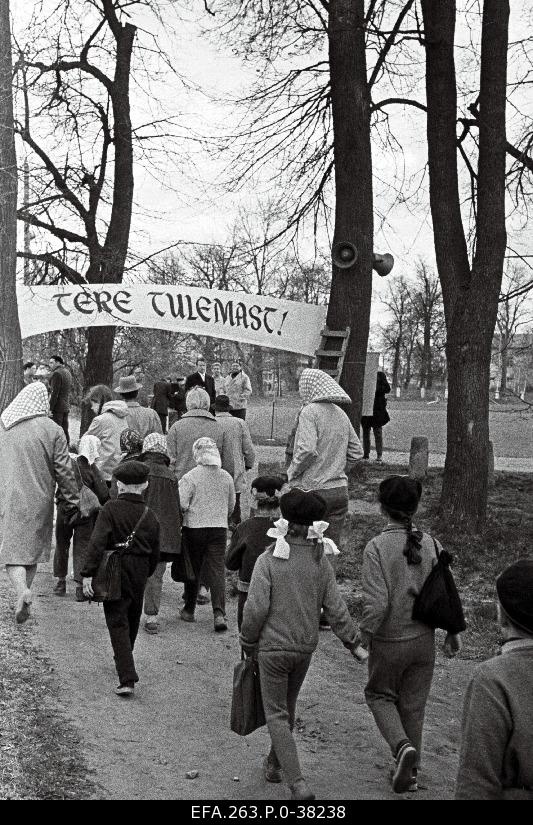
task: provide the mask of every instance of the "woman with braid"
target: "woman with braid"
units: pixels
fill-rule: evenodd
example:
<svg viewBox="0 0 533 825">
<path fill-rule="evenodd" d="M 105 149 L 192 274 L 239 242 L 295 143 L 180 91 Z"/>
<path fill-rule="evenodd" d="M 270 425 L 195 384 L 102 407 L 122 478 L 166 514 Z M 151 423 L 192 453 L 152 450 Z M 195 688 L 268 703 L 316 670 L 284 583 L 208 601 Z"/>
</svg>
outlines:
<svg viewBox="0 0 533 825">
<path fill-rule="evenodd" d="M 407 476 L 390 476 L 380 484 L 378 498 L 388 522 L 382 532 L 368 543 L 364 551 L 362 577 L 363 591 L 363 616 L 360 627 L 362 642 L 369 650 L 369 679 L 365 691 L 365 698 L 381 733 L 391 749 L 395 762 L 392 778 L 392 789 L 398 793 L 417 790 L 417 774 L 420 763 L 425 708 L 431 685 L 435 660 L 434 630 L 412 618 L 414 601 L 437 560 L 436 548 L 441 551 L 441 546 L 429 535 L 421 532 L 413 526 L 412 519 L 417 510 L 422 490 L 420 482 Z M 447 635 L 443 651 L 451 658 L 460 650 L 460 637 Z"/>
</svg>

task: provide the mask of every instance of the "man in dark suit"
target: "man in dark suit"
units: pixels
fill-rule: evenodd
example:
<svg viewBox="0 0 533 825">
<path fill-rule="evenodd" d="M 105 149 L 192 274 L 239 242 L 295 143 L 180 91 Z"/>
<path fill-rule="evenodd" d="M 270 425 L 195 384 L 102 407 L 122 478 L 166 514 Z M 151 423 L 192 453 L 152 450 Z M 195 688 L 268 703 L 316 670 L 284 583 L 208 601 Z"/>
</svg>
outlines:
<svg viewBox="0 0 533 825">
<path fill-rule="evenodd" d="M 198 386 L 207 391 L 210 397 L 211 409 L 212 413 L 214 411 L 214 407 L 216 395 L 215 384 L 214 378 L 210 375 L 206 375 L 206 360 L 201 356 L 199 356 L 196 361 L 197 371 L 189 375 L 186 380 L 185 387 L 185 394 L 194 387 Z"/>
<path fill-rule="evenodd" d="M 170 381 L 161 380 L 154 383 L 153 394 L 153 399 L 151 405 L 160 418 L 163 434 L 166 434 L 167 430 L 167 425 L 169 405 L 172 403 L 172 389 Z"/>
<path fill-rule="evenodd" d="M 70 406 L 69 399 L 72 383 L 72 378 L 70 373 L 64 364 L 62 357 L 58 355 L 53 355 L 49 360 L 49 367 L 51 371 L 51 375 L 49 380 L 50 390 L 50 397 L 49 401 L 50 405 L 51 417 L 57 424 L 63 428 L 67 441 L 69 445 L 69 428 L 68 415 Z"/>
</svg>

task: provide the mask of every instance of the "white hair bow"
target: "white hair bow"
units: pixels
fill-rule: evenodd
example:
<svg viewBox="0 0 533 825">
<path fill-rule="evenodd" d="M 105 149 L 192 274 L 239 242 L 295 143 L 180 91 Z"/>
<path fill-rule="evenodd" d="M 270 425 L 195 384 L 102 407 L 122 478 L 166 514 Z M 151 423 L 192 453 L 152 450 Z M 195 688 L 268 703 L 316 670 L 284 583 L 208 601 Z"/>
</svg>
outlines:
<svg viewBox="0 0 533 825">
<path fill-rule="evenodd" d="M 290 546 L 285 537 L 288 531 L 289 523 L 286 519 L 281 518 L 274 522 L 275 526 L 267 531 L 268 536 L 276 539 L 276 545 L 273 554 L 274 557 L 287 560 L 290 556 Z"/>
<path fill-rule="evenodd" d="M 328 529 L 330 523 L 323 521 L 316 521 L 309 527 L 307 537 L 309 539 L 314 539 L 323 544 L 325 555 L 339 555 L 340 551 L 334 541 L 324 536 L 324 532 Z"/>
</svg>

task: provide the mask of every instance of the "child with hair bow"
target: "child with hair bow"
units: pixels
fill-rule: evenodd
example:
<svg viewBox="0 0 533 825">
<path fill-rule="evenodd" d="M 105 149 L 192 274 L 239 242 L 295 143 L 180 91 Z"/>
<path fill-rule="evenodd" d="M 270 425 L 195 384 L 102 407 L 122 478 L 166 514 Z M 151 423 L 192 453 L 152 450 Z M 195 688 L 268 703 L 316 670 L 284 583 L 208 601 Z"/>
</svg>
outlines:
<svg viewBox="0 0 533 825">
<path fill-rule="evenodd" d="M 281 517 L 267 533 L 277 541 L 258 558 L 254 568 L 244 609 L 240 640 L 245 652 L 258 658 L 263 704 L 272 747 L 264 763 L 265 778 L 271 782 L 282 782 L 282 774 L 290 788 L 292 799 L 310 800 L 315 798 L 302 775 L 292 731 L 296 714 L 296 702 L 318 642 L 320 613 L 323 608 L 334 632 L 359 661 L 367 656 L 360 646 L 357 629 L 340 594 L 333 570 L 325 555 L 339 553 L 333 541 L 323 536 L 328 524 L 322 520 L 326 510 L 326 502 L 318 494 L 294 488 L 280 498 Z"/>
</svg>

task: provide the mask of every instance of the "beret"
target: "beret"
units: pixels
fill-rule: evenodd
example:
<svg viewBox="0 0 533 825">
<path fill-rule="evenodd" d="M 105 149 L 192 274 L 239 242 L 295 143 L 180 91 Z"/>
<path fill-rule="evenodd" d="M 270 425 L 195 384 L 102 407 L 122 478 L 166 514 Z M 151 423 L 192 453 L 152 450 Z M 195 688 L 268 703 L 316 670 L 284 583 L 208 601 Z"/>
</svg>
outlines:
<svg viewBox="0 0 533 825">
<path fill-rule="evenodd" d="M 139 461 L 131 460 L 122 462 L 115 468 L 112 474 L 116 479 L 126 485 L 130 484 L 131 485 L 141 484 L 147 480 L 149 475 L 149 469 L 147 465 Z"/>
<path fill-rule="evenodd" d="M 527 559 L 521 559 L 508 567 L 498 578 L 496 582 L 496 587 L 499 601 L 504 612 L 512 623 L 533 636 L 533 560 Z"/>
<path fill-rule="evenodd" d="M 280 498 L 280 508 L 282 516 L 288 521 L 295 524 L 310 525 L 315 521 L 321 521 L 326 514 L 327 508 L 326 501 L 318 494 L 314 492 L 307 492 L 297 488 L 293 488 Z"/>
<path fill-rule="evenodd" d="M 408 514 L 416 511 L 419 503 L 422 491 L 422 484 L 416 479 L 406 476 L 395 475 L 387 478 L 382 481 L 380 485 L 378 494 L 379 502 L 389 509 Z"/>
</svg>

